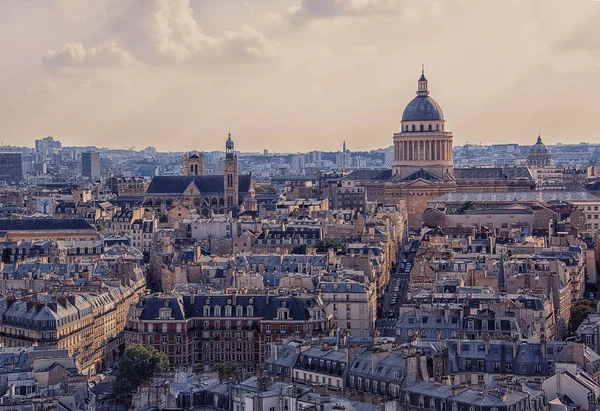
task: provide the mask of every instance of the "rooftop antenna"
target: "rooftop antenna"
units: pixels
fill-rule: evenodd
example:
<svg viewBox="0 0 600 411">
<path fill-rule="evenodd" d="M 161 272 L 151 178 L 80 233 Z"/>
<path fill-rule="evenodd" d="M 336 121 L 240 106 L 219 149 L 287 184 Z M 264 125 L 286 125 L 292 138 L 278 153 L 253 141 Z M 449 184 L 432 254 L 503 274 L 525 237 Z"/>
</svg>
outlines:
<svg viewBox="0 0 600 411">
<path fill-rule="evenodd" d="M 424 74 L 424 64 L 422 64 L 422 74 Z"/>
</svg>

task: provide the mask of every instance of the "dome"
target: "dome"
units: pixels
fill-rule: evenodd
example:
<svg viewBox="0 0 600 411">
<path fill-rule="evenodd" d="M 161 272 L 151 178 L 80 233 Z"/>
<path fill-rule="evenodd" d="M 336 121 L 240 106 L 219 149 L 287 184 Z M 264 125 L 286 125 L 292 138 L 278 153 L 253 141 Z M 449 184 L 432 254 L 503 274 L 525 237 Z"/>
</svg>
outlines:
<svg viewBox="0 0 600 411">
<path fill-rule="evenodd" d="M 548 151 L 547 147 L 545 145 L 542 141 L 541 136 L 538 136 L 538 138 L 536 144 L 533 145 L 530 152 L 533 153 L 547 153 Z"/>
<path fill-rule="evenodd" d="M 232 148 L 234 147 L 234 143 L 232 139 L 231 138 L 231 133 L 230 135 L 229 133 L 228 138 L 226 142 L 226 148 Z"/>
<path fill-rule="evenodd" d="M 406 107 L 402 116 L 402 121 L 443 121 L 444 119 L 442 109 L 436 101 L 430 97 L 425 95 L 419 95 L 412 100 Z"/>
</svg>

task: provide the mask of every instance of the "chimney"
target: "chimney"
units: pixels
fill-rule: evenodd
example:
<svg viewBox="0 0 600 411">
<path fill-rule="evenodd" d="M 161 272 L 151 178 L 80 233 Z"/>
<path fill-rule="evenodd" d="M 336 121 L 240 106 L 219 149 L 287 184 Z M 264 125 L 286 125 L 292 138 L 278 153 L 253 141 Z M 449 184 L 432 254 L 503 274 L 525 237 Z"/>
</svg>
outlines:
<svg viewBox="0 0 600 411">
<path fill-rule="evenodd" d="M 464 391 L 468 388 L 466 384 L 461 384 L 452 387 L 452 396 L 455 396 Z"/>
</svg>

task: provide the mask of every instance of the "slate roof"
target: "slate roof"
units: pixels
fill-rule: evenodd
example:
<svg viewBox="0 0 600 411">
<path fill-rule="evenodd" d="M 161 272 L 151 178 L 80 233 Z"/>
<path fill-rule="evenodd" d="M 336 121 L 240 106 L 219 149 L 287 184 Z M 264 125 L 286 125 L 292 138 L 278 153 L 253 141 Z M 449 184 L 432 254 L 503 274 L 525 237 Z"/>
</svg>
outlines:
<svg viewBox="0 0 600 411">
<path fill-rule="evenodd" d="M 541 201 L 545 202 L 554 201 L 597 201 L 599 198 L 585 191 L 536 191 L 502 192 L 463 192 L 449 193 L 439 197 L 435 201 L 444 203 L 449 202 L 502 202 L 506 203 L 523 202 L 532 202 Z"/>
<path fill-rule="evenodd" d="M 204 175 L 202 176 L 157 176 L 153 177 L 151 182 L 146 191 L 146 194 L 182 194 L 192 181 L 200 191 L 201 194 L 206 193 L 223 193 L 224 189 L 224 175 Z M 251 174 L 238 175 L 238 193 L 248 193 L 251 183 Z"/>
<path fill-rule="evenodd" d="M 413 181 L 418 179 L 422 179 L 430 181 L 442 181 L 442 179 L 428 171 L 422 168 L 417 171 L 399 180 L 400 181 Z"/>
<path fill-rule="evenodd" d="M 261 295 L 239 295 L 235 296 L 229 295 L 188 295 L 162 294 L 142 297 L 135 307 L 143 309 L 140 315 L 140 320 L 154 320 L 159 318 L 160 309 L 164 307 L 172 308 L 171 318 L 175 320 L 182 320 L 189 318 L 205 317 L 204 312 L 204 307 L 208 302 L 209 307 L 221 306 L 221 316 L 225 316 L 225 307 L 230 299 L 232 309 L 230 318 L 234 319 L 238 317 L 236 306 L 248 307 L 253 306 L 253 317 L 259 317 L 265 320 L 272 320 L 277 319 L 277 310 L 285 304 L 289 311 L 289 318 L 296 320 L 307 320 L 311 317 L 308 309 L 321 303 L 313 296 L 281 296 L 277 297 Z M 247 309 L 243 309 L 241 318 L 248 318 Z M 208 317 L 215 316 L 212 308 Z"/>
<path fill-rule="evenodd" d="M 41 219 L 6 219 L 0 220 L 0 231 L 39 231 L 48 230 L 94 230 L 96 229 L 83 219 L 76 218 L 72 219 L 39 218 Z"/>
<path fill-rule="evenodd" d="M 479 168 L 454 168 L 454 175 L 456 179 L 510 179 L 508 180 L 517 179 L 527 179 L 532 180 L 533 178 L 528 168 L 526 167 L 483 167 Z"/>
<path fill-rule="evenodd" d="M 364 285 L 354 281 L 345 281 L 343 282 L 321 282 L 319 285 L 321 292 L 328 293 L 335 293 L 339 292 L 352 293 L 366 293 Z"/>
<path fill-rule="evenodd" d="M 361 375 L 380 380 L 392 382 L 402 385 L 406 374 L 406 369 L 405 362 L 401 354 L 392 352 L 385 352 L 373 354 L 373 350 L 367 350 L 356 357 L 347 371 L 349 375 Z M 372 368 L 373 355 L 383 356 L 377 364 L 375 369 Z"/>
<path fill-rule="evenodd" d="M 360 180 L 383 181 L 388 181 L 392 178 L 393 174 L 391 169 L 382 170 L 360 169 L 351 172 L 346 178 L 348 180 Z"/>
</svg>

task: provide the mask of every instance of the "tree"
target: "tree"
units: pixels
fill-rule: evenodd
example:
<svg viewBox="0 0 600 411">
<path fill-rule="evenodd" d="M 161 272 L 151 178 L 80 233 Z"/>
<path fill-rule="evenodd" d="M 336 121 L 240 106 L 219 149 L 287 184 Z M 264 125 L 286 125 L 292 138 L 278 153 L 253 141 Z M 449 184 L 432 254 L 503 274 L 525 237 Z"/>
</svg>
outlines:
<svg viewBox="0 0 600 411">
<path fill-rule="evenodd" d="M 110 398 L 113 403 L 129 404 L 131 400 L 133 393 L 143 384 L 149 383 L 156 374 L 166 371 L 169 366 L 169 361 L 166 355 L 150 346 L 136 345 L 131 345 L 125 351 L 121 359 L 119 366 L 119 372 L 113 384 Z"/>
<path fill-rule="evenodd" d="M 256 185 L 254 186 L 255 192 L 256 194 L 269 193 L 275 193 L 277 192 L 276 188 L 271 185 Z"/>
<path fill-rule="evenodd" d="M 336 250 L 344 247 L 344 244 L 337 240 L 327 238 L 322 240 L 316 244 L 316 251 L 322 253 L 326 252 L 332 249 Z"/>
<path fill-rule="evenodd" d="M 211 367 L 211 371 L 218 373 L 218 377 L 221 382 L 225 381 L 236 376 L 238 372 L 238 368 L 236 364 L 230 363 L 216 363 Z"/>
<path fill-rule="evenodd" d="M 579 300 L 572 305 L 571 312 L 571 316 L 569 326 L 570 333 L 574 333 L 581 324 L 588 316 L 596 311 L 596 305 L 595 301 L 589 300 Z"/>
<path fill-rule="evenodd" d="M 301 244 L 303 245 L 298 245 L 293 248 L 291 252 L 291 254 L 300 254 L 305 255 L 307 252 L 307 248 L 306 244 Z"/>
</svg>

